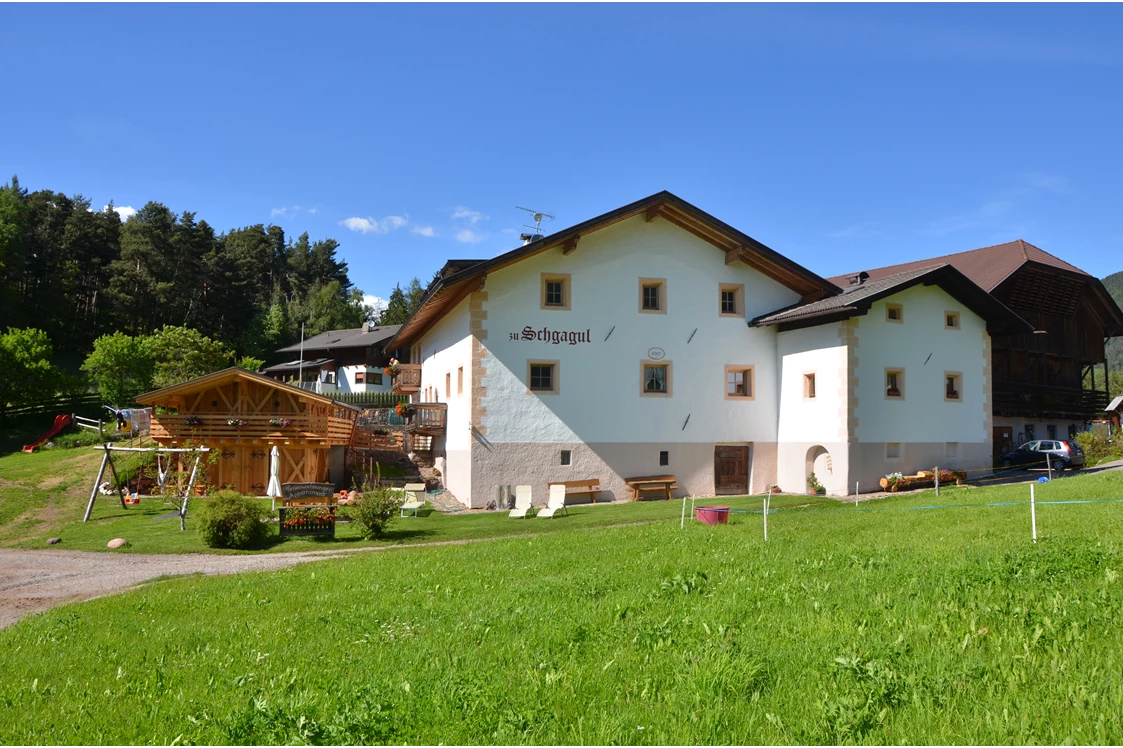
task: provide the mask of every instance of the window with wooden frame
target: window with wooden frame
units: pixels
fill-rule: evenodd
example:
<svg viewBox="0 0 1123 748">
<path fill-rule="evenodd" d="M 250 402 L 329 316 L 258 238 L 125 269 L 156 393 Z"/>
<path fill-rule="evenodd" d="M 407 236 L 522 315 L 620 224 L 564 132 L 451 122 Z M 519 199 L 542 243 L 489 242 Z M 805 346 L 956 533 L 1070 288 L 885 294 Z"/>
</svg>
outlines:
<svg viewBox="0 0 1123 748">
<path fill-rule="evenodd" d="M 905 371 L 901 368 L 885 368 L 885 397 L 888 399 L 904 399 L 905 393 L 904 378 L 905 380 Z"/>
<path fill-rule="evenodd" d="M 901 323 L 903 322 L 903 306 L 900 304 L 887 303 L 886 306 L 886 319 L 888 322 Z"/>
<path fill-rule="evenodd" d="M 354 375 L 354 380 L 355 384 L 365 384 L 366 376 L 366 372 L 363 370 L 357 370 Z"/>
<path fill-rule="evenodd" d="M 457 394 L 462 396 L 463 392 L 464 368 L 462 367 L 458 367 L 457 376 Z"/>
<path fill-rule="evenodd" d="M 754 400 L 754 367 L 750 365 L 726 365 L 724 369 L 725 373 L 725 399 Z"/>
<path fill-rule="evenodd" d="M 945 329 L 949 329 L 956 330 L 960 329 L 960 313 L 958 312 L 949 310 L 944 312 L 945 325 Z"/>
<path fill-rule="evenodd" d="M 446 400 L 451 397 L 451 372 L 446 372 L 445 386 Z"/>
<path fill-rule="evenodd" d="M 381 385 L 383 382 L 383 372 L 374 372 L 369 374 L 369 383 L 376 385 Z"/>
<path fill-rule="evenodd" d="M 805 373 L 803 377 L 803 395 L 804 399 L 816 399 L 816 374 L 812 372 L 813 373 Z"/>
<path fill-rule="evenodd" d="M 667 300 L 666 295 L 667 283 L 666 279 L 654 278 L 639 278 L 639 312 L 646 313 L 665 314 L 667 309 Z"/>
<path fill-rule="evenodd" d="M 641 387 L 640 392 L 641 396 L 658 397 L 669 397 L 672 393 L 672 369 L 671 362 L 665 361 L 641 361 Z"/>
<path fill-rule="evenodd" d="M 723 283 L 719 285 L 719 316 L 728 317 L 742 317 L 744 313 L 744 304 L 743 300 L 744 290 L 744 284 L 731 284 Z"/>
<path fill-rule="evenodd" d="M 571 274 L 541 273 L 541 309 L 548 310 L 571 310 Z"/>
<path fill-rule="evenodd" d="M 962 402 L 961 390 L 962 386 L 962 373 L 958 372 L 944 372 L 944 397 L 945 401 L 954 402 Z"/>
<path fill-rule="evenodd" d="M 557 394 L 559 390 L 559 361 L 549 361 L 527 360 L 527 385 L 530 392 L 537 394 Z"/>
</svg>

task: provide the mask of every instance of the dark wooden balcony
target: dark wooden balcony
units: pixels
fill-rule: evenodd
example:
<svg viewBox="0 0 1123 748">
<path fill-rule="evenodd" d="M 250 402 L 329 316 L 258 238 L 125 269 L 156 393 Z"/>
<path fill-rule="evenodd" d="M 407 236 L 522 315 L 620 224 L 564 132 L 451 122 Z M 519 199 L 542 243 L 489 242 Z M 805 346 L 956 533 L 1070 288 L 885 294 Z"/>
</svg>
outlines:
<svg viewBox="0 0 1123 748">
<path fill-rule="evenodd" d="M 1106 409 L 1108 398 L 1106 391 L 1084 389 L 1079 387 L 1063 387 L 1059 386 L 999 383 L 994 386 L 994 415 L 1033 418 L 1060 418 L 1084 421 L 1089 420 Z"/>
<path fill-rule="evenodd" d="M 392 377 L 392 391 L 397 394 L 412 394 L 420 391 L 421 377 L 421 364 L 399 364 Z"/>
</svg>

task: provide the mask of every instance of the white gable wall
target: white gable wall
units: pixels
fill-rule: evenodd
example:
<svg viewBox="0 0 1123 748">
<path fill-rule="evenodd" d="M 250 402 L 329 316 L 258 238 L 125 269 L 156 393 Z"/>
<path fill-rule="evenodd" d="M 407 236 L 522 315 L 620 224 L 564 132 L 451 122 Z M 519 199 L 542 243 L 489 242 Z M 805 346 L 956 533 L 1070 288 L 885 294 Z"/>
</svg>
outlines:
<svg viewBox="0 0 1123 748">
<path fill-rule="evenodd" d="M 473 496 L 493 496 L 494 485 L 532 483 L 537 504 L 545 502 L 546 482 L 600 477 L 602 486 L 618 499 L 627 496 L 622 478 L 667 473 L 676 475 L 681 493 L 713 494 L 714 444 L 753 444 L 751 489 L 762 490 L 774 479 L 777 417 L 776 336 L 774 328 L 749 328 L 745 320 L 798 301 L 798 294 L 743 264 L 725 265 L 723 251 L 666 221 L 635 217 L 585 236 L 569 256 L 556 248 L 492 273 L 486 278 L 487 348 L 484 404 L 487 448 L 473 447 Z M 642 364 L 652 348 L 660 348 L 671 367 L 670 397 L 640 396 Z M 570 274 L 570 310 L 541 309 L 541 273 Z M 725 365 L 754 366 L 756 396 L 751 401 L 725 398 Z M 529 360 L 558 362 L 559 393 L 531 393 L 526 383 Z M 666 278 L 665 313 L 640 313 L 640 278 Z M 745 284 L 742 315 L 738 319 L 719 316 L 720 282 Z M 524 339 L 524 330 L 536 337 L 542 329 L 574 334 L 589 342 L 557 343 Z M 573 465 L 559 464 L 563 448 L 572 452 Z M 659 451 L 669 451 L 670 465 L 659 466 Z"/>
</svg>

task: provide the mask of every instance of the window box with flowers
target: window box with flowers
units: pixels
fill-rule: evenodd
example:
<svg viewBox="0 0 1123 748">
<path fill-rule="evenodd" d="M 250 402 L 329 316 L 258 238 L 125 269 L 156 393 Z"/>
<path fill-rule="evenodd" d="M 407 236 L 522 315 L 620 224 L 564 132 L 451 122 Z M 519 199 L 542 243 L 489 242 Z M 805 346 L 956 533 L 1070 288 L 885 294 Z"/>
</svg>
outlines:
<svg viewBox="0 0 1123 748">
<path fill-rule="evenodd" d="M 400 361 L 395 358 L 391 358 L 388 365 L 383 369 L 384 373 L 389 376 L 393 377 L 397 372 L 399 368 Z"/>
<path fill-rule="evenodd" d="M 336 520 L 335 513 L 335 507 L 316 507 L 302 508 L 282 507 L 278 509 L 279 515 L 279 533 L 280 537 L 295 536 L 325 536 L 334 537 Z"/>
<path fill-rule="evenodd" d="M 184 425 L 189 426 L 200 426 L 204 424 L 202 418 L 195 416 L 186 416 L 184 419 Z"/>
<path fill-rule="evenodd" d="M 394 407 L 394 412 L 399 416 L 403 418 L 409 418 L 414 412 L 414 408 L 411 404 L 404 402 L 400 402 Z"/>
<path fill-rule="evenodd" d="M 232 427 L 240 429 L 248 424 L 247 420 L 239 418 L 232 418 L 227 420 L 227 424 Z"/>
<path fill-rule="evenodd" d="M 292 419 L 284 418 L 274 418 L 269 420 L 269 425 L 279 428 L 286 428 L 292 425 L 293 423 Z"/>
</svg>

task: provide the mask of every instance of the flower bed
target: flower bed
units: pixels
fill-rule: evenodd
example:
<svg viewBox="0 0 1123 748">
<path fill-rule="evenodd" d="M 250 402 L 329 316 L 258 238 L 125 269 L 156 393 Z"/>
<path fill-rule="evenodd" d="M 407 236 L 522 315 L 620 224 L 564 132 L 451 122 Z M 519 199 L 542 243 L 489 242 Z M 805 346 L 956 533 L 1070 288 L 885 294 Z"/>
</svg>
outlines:
<svg viewBox="0 0 1123 748">
<path fill-rule="evenodd" d="M 299 508 L 282 507 L 278 509 L 280 537 L 295 536 L 327 536 L 334 537 L 336 520 L 334 507 L 321 507 Z"/>
</svg>

